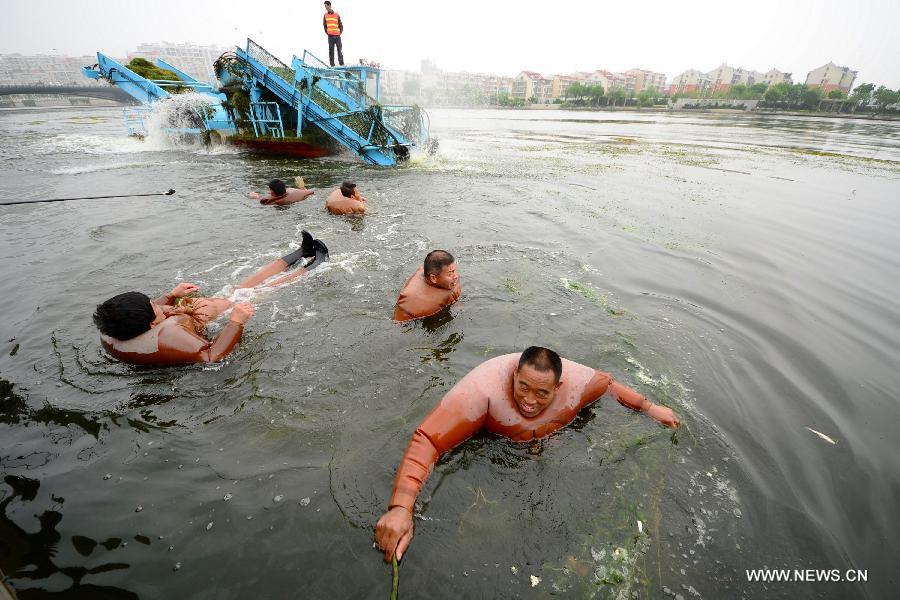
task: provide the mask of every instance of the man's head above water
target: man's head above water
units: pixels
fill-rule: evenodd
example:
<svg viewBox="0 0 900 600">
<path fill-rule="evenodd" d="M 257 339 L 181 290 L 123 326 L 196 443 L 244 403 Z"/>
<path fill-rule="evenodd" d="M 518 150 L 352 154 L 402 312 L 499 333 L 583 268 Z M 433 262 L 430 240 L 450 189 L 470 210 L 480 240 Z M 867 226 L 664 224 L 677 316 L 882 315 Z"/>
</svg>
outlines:
<svg viewBox="0 0 900 600">
<path fill-rule="evenodd" d="M 274 197 L 278 198 L 284 196 L 286 193 L 286 185 L 282 180 L 278 179 L 274 179 L 269 182 L 268 186 Z"/>
<path fill-rule="evenodd" d="M 520 413 L 527 417 L 536 417 L 553 402 L 556 392 L 561 385 L 562 363 L 560 356 L 552 350 L 542 347 L 533 346 L 528 348 L 522 353 L 516 370 L 513 376 L 513 396 Z"/>
<path fill-rule="evenodd" d="M 456 269 L 455 258 L 449 252 L 442 250 L 433 250 L 426 256 L 423 266 L 423 273 L 427 282 L 431 285 L 445 289 L 453 289 L 457 283 L 459 279 Z"/>
<path fill-rule="evenodd" d="M 93 316 L 93 321 L 102 333 L 118 340 L 129 340 L 149 330 L 153 321 L 158 317 L 150 298 L 143 293 L 132 291 L 117 295 L 98 305 Z"/>
</svg>

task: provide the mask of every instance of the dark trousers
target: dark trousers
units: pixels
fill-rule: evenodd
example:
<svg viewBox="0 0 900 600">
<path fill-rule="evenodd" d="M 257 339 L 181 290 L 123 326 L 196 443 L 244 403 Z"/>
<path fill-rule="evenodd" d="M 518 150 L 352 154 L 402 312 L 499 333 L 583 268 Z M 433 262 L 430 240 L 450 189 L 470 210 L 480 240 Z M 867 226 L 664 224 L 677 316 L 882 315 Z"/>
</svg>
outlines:
<svg viewBox="0 0 900 600">
<path fill-rule="evenodd" d="M 328 35 L 329 55 L 329 59 L 331 67 L 335 66 L 334 57 L 334 50 L 337 49 L 339 66 L 344 66 L 344 61 L 342 53 L 342 43 L 340 35 Z"/>
</svg>

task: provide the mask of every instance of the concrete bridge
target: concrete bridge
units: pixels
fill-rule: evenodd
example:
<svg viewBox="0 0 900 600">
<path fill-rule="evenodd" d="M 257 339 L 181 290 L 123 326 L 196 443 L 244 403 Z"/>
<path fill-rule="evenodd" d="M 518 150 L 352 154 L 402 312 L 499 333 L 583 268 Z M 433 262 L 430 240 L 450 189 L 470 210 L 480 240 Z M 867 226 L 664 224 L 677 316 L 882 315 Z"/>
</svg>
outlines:
<svg viewBox="0 0 900 600">
<path fill-rule="evenodd" d="M 5 84 L 0 86 L 0 96 L 29 94 L 36 95 L 52 95 L 75 96 L 98 98 L 117 101 L 123 104 L 135 104 L 135 102 L 129 95 L 115 87 L 109 86 L 87 86 L 65 85 L 19 84 L 13 85 Z"/>
</svg>

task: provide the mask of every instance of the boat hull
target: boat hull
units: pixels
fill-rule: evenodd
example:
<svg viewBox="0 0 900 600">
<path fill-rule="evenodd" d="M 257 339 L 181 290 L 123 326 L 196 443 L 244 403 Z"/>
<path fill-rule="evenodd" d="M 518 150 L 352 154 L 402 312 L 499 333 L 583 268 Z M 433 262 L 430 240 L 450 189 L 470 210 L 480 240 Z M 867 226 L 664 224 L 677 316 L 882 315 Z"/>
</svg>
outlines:
<svg viewBox="0 0 900 600">
<path fill-rule="evenodd" d="M 339 153 L 340 149 L 326 146 L 320 146 L 298 141 L 287 141 L 252 139 L 234 139 L 228 138 L 228 143 L 238 147 L 273 154 L 292 156 L 303 158 L 315 158 L 335 155 Z"/>
</svg>

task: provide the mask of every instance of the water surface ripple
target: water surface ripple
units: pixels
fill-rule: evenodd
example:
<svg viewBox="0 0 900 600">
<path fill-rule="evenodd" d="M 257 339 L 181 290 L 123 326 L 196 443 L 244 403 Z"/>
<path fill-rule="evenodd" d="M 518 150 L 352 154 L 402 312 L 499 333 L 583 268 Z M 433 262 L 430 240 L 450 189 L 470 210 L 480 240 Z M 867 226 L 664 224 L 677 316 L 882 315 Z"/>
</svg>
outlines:
<svg viewBox="0 0 900 600">
<path fill-rule="evenodd" d="M 881 121 L 767 116 L 539 111 L 432 111 L 441 152 L 387 171 L 345 158 L 300 161 L 126 139 L 118 110 L 0 111 L 0 195 L 6 200 L 177 191 L 177 196 L 0 207 L 0 396 L 0 565 L 23 597 L 198 598 L 388 597 L 391 574 L 371 548 L 373 524 L 386 506 L 395 467 L 416 424 L 457 380 L 482 360 L 532 344 L 551 345 L 571 359 L 604 369 L 683 416 L 676 446 L 668 431 L 604 398 L 558 434 L 529 446 L 481 436 L 448 453 L 424 488 L 417 514 L 417 536 L 401 568 L 401 596 L 430 598 L 663 597 L 887 598 L 897 589 L 900 488 L 899 389 L 900 297 L 900 126 Z M 89 316 L 98 301 L 132 288 L 156 295 L 184 279 L 226 296 L 239 277 L 297 246 L 303 228 L 328 242 L 332 261 L 302 282 L 254 295 L 257 312 L 236 352 L 221 364 L 170 369 L 135 368 L 117 363 L 104 354 Z M 464 300 L 448 314 L 423 324 L 397 325 L 388 321 L 398 289 L 428 249 L 444 247 L 458 256 Z M 763 584 L 747 582 L 746 568 L 867 569 L 869 583 Z M 284 210 L 258 206 L 243 196 L 272 178 L 298 175 L 318 192 L 311 201 Z M 375 209 L 362 219 L 330 217 L 321 207 L 327 191 L 347 179 L 357 181 Z"/>
</svg>

